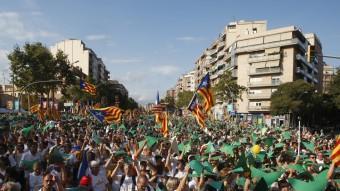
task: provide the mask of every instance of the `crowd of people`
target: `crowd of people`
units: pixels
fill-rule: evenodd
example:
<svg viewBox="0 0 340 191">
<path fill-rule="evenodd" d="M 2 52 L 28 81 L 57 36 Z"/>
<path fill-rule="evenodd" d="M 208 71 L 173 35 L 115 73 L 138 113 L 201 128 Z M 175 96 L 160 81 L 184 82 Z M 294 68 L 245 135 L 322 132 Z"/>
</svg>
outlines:
<svg viewBox="0 0 340 191">
<path fill-rule="evenodd" d="M 205 129 L 199 128 L 192 117 L 169 117 L 169 135 L 165 138 L 160 131 L 160 127 L 155 123 L 152 115 L 141 115 L 137 118 L 123 121 L 119 124 L 102 124 L 90 117 L 82 117 L 65 113 L 60 121 L 52 121 L 40 122 L 33 116 L 26 115 L 22 116 L 6 115 L 0 116 L 0 180 L 1 190 L 20 191 L 18 190 L 37 191 L 89 190 L 96 191 L 190 191 L 267 190 L 339 190 L 340 169 L 329 157 L 334 148 L 337 133 L 336 129 L 325 132 L 319 130 L 314 131 L 304 127 L 299 135 L 297 128 L 241 125 L 232 122 L 212 121 L 207 121 Z"/>
</svg>

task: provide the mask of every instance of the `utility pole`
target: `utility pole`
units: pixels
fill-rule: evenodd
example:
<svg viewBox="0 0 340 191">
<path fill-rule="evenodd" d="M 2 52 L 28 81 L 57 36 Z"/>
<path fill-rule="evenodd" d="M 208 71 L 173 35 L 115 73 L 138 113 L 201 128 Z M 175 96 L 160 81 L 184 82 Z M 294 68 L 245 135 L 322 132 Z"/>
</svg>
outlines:
<svg viewBox="0 0 340 191">
<path fill-rule="evenodd" d="M 15 95 L 14 91 L 15 93 L 14 88 L 15 88 L 14 83 L 14 73 L 12 73 L 12 110 L 14 113 L 15 105 L 15 96 L 13 95 Z"/>
</svg>

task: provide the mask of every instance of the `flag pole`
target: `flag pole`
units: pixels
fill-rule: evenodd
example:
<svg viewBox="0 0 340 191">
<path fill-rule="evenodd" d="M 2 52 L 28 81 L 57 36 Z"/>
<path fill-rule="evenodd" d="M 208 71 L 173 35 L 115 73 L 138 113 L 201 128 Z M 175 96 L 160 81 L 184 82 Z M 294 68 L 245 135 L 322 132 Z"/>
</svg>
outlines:
<svg viewBox="0 0 340 191">
<path fill-rule="evenodd" d="M 301 129 L 300 118 L 299 116 L 298 129 L 298 156 L 300 156 L 300 152 L 301 140 Z"/>
</svg>

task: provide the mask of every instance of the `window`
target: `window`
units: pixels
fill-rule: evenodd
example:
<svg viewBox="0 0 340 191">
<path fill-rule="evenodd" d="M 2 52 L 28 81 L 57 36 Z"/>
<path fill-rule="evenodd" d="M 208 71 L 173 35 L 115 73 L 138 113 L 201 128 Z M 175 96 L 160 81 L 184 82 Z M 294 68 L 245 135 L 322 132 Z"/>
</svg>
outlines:
<svg viewBox="0 0 340 191">
<path fill-rule="evenodd" d="M 257 32 L 257 28 L 253 28 L 253 34 L 256 34 Z"/>
<path fill-rule="evenodd" d="M 257 102 L 254 104 L 258 107 L 259 107 L 263 104 L 261 102 Z"/>
<path fill-rule="evenodd" d="M 280 77 L 272 77 L 272 84 L 274 85 L 278 85 L 280 82 Z"/>
<path fill-rule="evenodd" d="M 235 29 L 236 27 L 236 25 L 230 25 L 229 24 L 228 29 Z"/>
</svg>

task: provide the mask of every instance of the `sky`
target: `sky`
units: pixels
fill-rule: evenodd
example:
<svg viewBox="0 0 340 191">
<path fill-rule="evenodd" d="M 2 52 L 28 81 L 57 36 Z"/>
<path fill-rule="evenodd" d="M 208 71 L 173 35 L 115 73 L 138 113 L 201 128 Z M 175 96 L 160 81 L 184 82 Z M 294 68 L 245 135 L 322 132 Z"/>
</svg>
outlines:
<svg viewBox="0 0 340 191">
<path fill-rule="evenodd" d="M 44 0 L 0 0 L 0 82 L 8 80 L 9 66 L 7 56 L 16 44 L 20 46 L 27 42 L 40 42 L 49 47 L 62 40 L 72 38 L 83 40 L 87 46 L 95 51 L 98 57 L 102 58 L 110 73 L 110 78 L 121 81 L 129 91 L 129 95 L 142 104 L 155 101 L 157 92 L 160 92 L 161 97 L 165 95 L 167 89 L 174 87 L 179 76 L 194 69 L 194 63 L 203 52 L 218 36 L 229 22 L 237 20 L 267 20 L 269 29 L 293 25 L 299 27 L 304 33 L 315 32 L 322 43 L 324 55 L 340 56 L 340 10 L 340 1 L 336 0 L 323 1 L 313 0 L 287 0 L 283 1 L 267 0 L 250 1 L 207 0 L 70 0 L 48 1 Z M 340 60 L 326 59 L 326 63 L 336 66 L 340 66 Z"/>
</svg>

